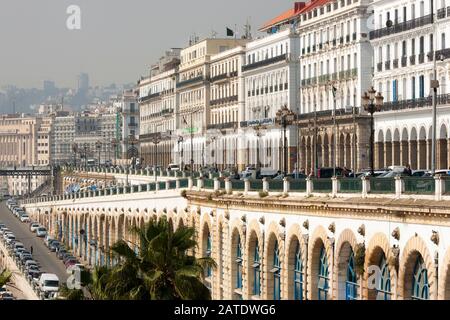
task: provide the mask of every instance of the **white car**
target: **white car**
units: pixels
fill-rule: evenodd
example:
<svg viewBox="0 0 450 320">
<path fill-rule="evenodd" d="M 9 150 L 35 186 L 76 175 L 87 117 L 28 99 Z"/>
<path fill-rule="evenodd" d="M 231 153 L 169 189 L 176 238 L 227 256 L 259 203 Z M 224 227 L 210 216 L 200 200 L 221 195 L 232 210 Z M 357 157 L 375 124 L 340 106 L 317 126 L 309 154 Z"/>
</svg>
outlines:
<svg viewBox="0 0 450 320">
<path fill-rule="evenodd" d="M 38 223 L 32 223 L 30 227 L 31 232 L 36 232 L 36 231 L 40 226 L 40 224 Z"/>
<path fill-rule="evenodd" d="M 28 215 L 22 215 L 20 218 L 21 222 L 27 223 L 30 222 L 30 219 Z"/>
<path fill-rule="evenodd" d="M 2 236 L 6 233 L 10 232 L 11 231 L 7 228 L 4 228 L 0 230 L 0 236 Z"/>
<path fill-rule="evenodd" d="M 167 169 L 168 171 L 172 171 L 175 172 L 180 171 L 180 169 L 179 165 L 175 164 L 169 164 Z"/>
<path fill-rule="evenodd" d="M 54 274 L 45 273 L 41 275 L 39 280 L 38 285 L 40 292 L 45 296 L 43 297 L 48 297 L 51 293 L 55 293 L 59 291 L 59 278 Z"/>
<path fill-rule="evenodd" d="M 47 235 L 47 231 L 46 228 L 42 227 L 39 227 L 36 231 L 36 235 L 39 237 L 45 237 Z"/>
</svg>

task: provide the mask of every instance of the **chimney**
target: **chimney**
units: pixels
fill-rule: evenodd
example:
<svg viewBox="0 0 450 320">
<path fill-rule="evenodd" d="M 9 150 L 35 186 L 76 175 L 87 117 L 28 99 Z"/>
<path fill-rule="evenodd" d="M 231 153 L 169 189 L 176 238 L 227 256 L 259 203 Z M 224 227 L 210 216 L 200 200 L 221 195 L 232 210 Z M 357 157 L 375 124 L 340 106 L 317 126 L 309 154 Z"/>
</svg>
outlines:
<svg viewBox="0 0 450 320">
<path fill-rule="evenodd" d="M 306 3 L 304 2 L 295 2 L 295 13 L 297 13 L 303 9 L 306 5 Z"/>
</svg>

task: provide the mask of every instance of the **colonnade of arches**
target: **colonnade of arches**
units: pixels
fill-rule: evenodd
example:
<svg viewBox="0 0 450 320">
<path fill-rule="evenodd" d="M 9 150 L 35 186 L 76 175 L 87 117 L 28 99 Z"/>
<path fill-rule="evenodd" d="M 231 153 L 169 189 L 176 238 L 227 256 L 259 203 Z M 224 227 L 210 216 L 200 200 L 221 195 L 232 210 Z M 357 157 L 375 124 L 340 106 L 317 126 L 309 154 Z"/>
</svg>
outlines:
<svg viewBox="0 0 450 320">
<path fill-rule="evenodd" d="M 362 162 L 358 144 L 358 138 L 356 134 L 341 132 L 338 136 L 336 149 L 335 135 L 332 133 L 327 131 L 317 135 L 317 141 L 313 135 L 302 136 L 300 140 L 300 168 L 305 168 L 307 172 L 308 172 L 315 168 L 315 148 L 317 148 L 317 163 L 319 168 L 324 167 L 332 167 L 335 155 L 336 153 L 336 166 L 344 168 L 345 167 L 350 169 L 359 168 L 363 165 Z"/>
<path fill-rule="evenodd" d="M 440 265 L 436 265 L 435 256 L 420 235 L 413 236 L 401 248 L 389 243 L 389 235 L 377 233 L 361 242 L 357 241 L 357 231 L 349 229 L 336 232 L 335 237 L 329 237 L 329 232 L 321 225 L 305 234 L 300 224 L 286 225 L 282 216 L 280 221 L 249 220 L 210 212 L 203 212 L 199 209 L 188 208 L 183 212 L 124 210 L 95 210 L 87 209 L 54 209 L 49 211 L 37 210 L 31 214 L 34 219 L 48 228 L 55 237 L 62 241 L 86 262 L 92 265 L 111 265 L 115 263 L 109 252 L 109 247 L 120 239 L 127 241 L 136 250 L 139 244 L 135 235 L 130 231 L 130 227 L 142 227 L 151 217 L 168 219 L 175 229 L 183 225 L 195 227 L 198 246 L 193 253 L 198 257 L 213 257 L 218 267 L 205 269 L 204 282 L 211 290 L 213 299 L 316 300 L 356 300 L 360 299 L 379 300 L 418 300 L 441 299 L 450 300 L 450 248 L 446 251 Z M 264 228 L 263 224 L 267 223 L 269 228 Z"/>
<path fill-rule="evenodd" d="M 391 128 L 381 129 L 376 133 L 375 154 L 375 165 L 377 169 L 397 165 L 405 166 L 409 164 L 413 170 L 430 170 L 432 165 L 432 128 L 423 126 L 409 128 L 405 127 L 401 128 Z M 436 169 L 441 170 L 446 170 L 450 168 L 450 147 L 449 130 L 445 124 L 441 124 L 437 129 L 436 136 Z"/>
</svg>

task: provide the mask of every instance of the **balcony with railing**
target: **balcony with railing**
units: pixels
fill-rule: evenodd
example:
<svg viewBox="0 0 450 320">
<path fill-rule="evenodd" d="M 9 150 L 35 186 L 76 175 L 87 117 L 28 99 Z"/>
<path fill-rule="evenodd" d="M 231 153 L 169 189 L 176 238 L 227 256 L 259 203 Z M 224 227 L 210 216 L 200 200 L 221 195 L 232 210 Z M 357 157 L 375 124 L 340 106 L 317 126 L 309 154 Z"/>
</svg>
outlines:
<svg viewBox="0 0 450 320">
<path fill-rule="evenodd" d="M 402 67 L 406 67 L 407 65 L 407 56 L 403 56 L 401 59 L 401 65 Z"/>
<path fill-rule="evenodd" d="M 404 22 L 396 24 L 390 27 L 387 27 L 371 31 L 369 35 L 370 39 L 371 40 L 387 36 L 394 34 L 412 30 L 432 23 L 432 15 L 430 14 L 425 16 L 414 19 Z"/>
<path fill-rule="evenodd" d="M 416 61 L 416 55 L 411 55 L 409 61 L 410 59 L 410 65 L 415 65 Z"/>
<path fill-rule="evenodd" d="M 433 61 L 434 57 L 434 52 L 432 51 L 427 53 L 427 57 L 429 62 Z"/>
<path fill-rule="evenodd" d="M 176 86 L 179 88 L 193 84 L 201 82 L 205 80 L 206 80 L 203 75 L 202 75 L 190 79 L 178 82 Z"/>
<path fill-rule="evenodd" d="M 242 70 L 243 72 L 252 70 L 258 68 L 266 66 L 279 62 L 284 61 L 288 58 L 288 54 L 283 54 L 278 56 L 270 58 L 257 62 L 249 64 L 246 65 L 242 67 Z"/>
<path fill-rule="evenodd" d="M 239 101 L 238 100 L 238 96 L 231 96 L 229 97 L 228 97 L 212 100 L 210 103 L 211 106 L 215 106 Z"/>
<path fill-rule="evenodd" d="M 238 124 L 237 122 L 230 122 L 228 123 L 211 124 L 209 125 L 207 127 L 208 130 L 218 129 L 219 130 L 230 129 L 237 128 Z"/>
<path fill-rule="evenodd" d="M 377 71 L 379 72 L 383 71 L 382 70 L 383 63 L 382 62 L 378 62 L 377 65 Z"/>
<path fill-rule="evenodd" d="M 446 48 L 448 49 L 443 49 L 436 51 L 435 55 L 437 60 L 445 60 L 449 58 L 450 58 L 450 48 Z"/>
<path fill-rule="evenodd" d="M 394 69 L 398 68 L 399 64 L 399 59 L 394 59 L 393 62 L 393 67 Z"/>
<path fill-rule="evenodd" d="M 446 8 L 440 8 L 442 9 L 438 9 L 437 12 L 437 19 L 442 19 L 446 17 Z"/>
<path fill-rule="evenodd" d="M 391 63 L 390 59 L 389 61 L 385 61 L 385 70 L 390 70 Z"/>
<path fill-rule="evenodd" d="M 232 71 L 234 72 L 220 74 L 213 77 L 211 77 L 211 82 L 214 82 L 230 78 L 236 77 L 238 74 L 238 72 L 236 71 Z"/>
<path fill-rule="evenodd" d="M 425 54 L 423 53 L 419 53 L 418 57 L 419 63 L 420 64 L 425 62 Z"/>
<path fill-rule="evenodd" d="M 431 96 L 427 97 L 414 99 L 403 100 L 391 102 L 385 102 L 383 106 L 382 111 L 395 111 L 409 109 L 423 108 L 432 106 L 432 97 Z M 437 104 L 441 105 L 450 104 L 450 94 L 443 94 L 437 96 Z"/>
</svg>

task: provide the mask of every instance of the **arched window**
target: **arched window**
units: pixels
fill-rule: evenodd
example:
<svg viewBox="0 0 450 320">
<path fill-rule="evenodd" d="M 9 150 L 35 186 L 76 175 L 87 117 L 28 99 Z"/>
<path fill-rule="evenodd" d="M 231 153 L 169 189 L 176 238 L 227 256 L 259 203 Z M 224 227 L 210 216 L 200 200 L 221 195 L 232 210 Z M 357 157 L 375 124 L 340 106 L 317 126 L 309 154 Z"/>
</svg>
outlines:
<svg viewBox="0 0 450 320">
<path fill-rule="evenodd" d="M 413 276 L 412 299 L 415 300 L 429 300 L 429 291 L 428 274 L 422 257 L 420 255 L 417 259 L 415 267 Z"/>
<path fill-rule="evenodd" d="M 297 300 L 303 300 L 303 265 L 301 257 L 300 246 L 299 242 L 297 245 L 295 257 L 294 268 L 294 299 Z"/>
<path fill-rule="evenodd" d="M 252 267 L 253 267 L 254 274 L 253 289 L 253 295 L 258 296 L 261 294 L 260 288 L 261 272 L 261 265 L 259 249 L 259 244 L 257 240 L 255 244 L 254 255 L 254 263 Z"/>
<path fill-rule="evenodd" d="M 355 271 L 354 258 L 354 253 L 352 253 L 349 260 L 347 268 L 346 292 L 346 300 L 357 300 L 358 287 L 357 280 L 357 276 Z"/>
<path fill-rule="evenodd" d="M 242 290 L 243 276 L 242 277 L 243 272 L 242 271 L 243 267 L 242 250 L 241 241 L 240 236 L 238 236 L 236 250 L 236 286 L 235 286 L 237 290 Z M 242 299 L 242 295 L 240 295 L 239 299 Z"/>
<path fill-rule="evenodd" d="M 377 300 L 391 300 L 391 283 L 390 274 L 388 266 L 385 255 L 383 253 L 379 266 L 381 271 L 380 278 L 377 285 Z"/>
<path fill-rule="evenodd" d="M 318 282 L 318 299 L 321 300 L 327 300 L 327 296 L 329 288 L 329 275 L 328 264 L 325 247 L 323 245 L 322 247 L 320 257 L 319 265 Z"/>
<path fill-rule="evenodd" d="M 212 233 L 208 232 L 206 242 L 206 251 L 205 253 L 206 257 L 211 257 L 212 253 L 212 243 L 211 234 Z M 212 276 L 212 269 L 209 265 L 206 270 L 206 277 L 209 278 Z"/>
<path fill-rule="evenodd" d="M 281 298 L 281 280 L 280 282 L 281 270 L 280 259 L 278 243 L 277 240 L 275 243 L 273 255 L 273 268 L 271 271 L 273 274 L 274 287 L 273 298 L 275 300 L 280 300 Z"/>
</svg>

